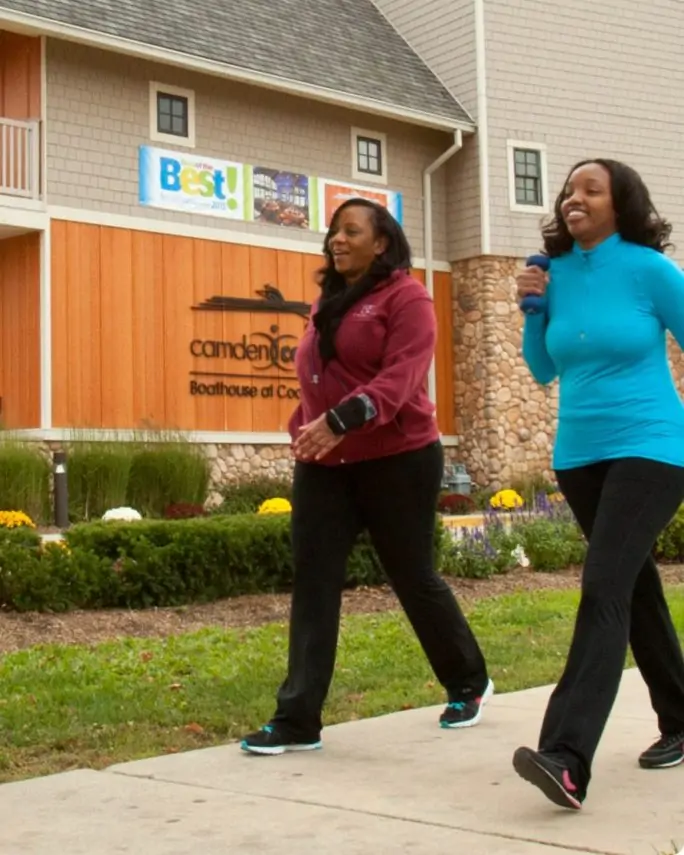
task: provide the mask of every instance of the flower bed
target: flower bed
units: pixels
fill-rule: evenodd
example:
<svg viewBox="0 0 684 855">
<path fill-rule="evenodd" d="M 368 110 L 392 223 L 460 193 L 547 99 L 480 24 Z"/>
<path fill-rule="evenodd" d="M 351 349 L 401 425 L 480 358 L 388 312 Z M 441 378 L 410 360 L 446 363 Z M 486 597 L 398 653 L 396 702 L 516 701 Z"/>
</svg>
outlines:
<svg viewBox="0 0 684 855">
<path fill-rule="evenodd" d="M 0 607 L 22 610 L 64 610 L 77 608 L 169 606 L 246 594 L 286 591 L 291 588 L 293 573 L 289 526 L 290 500 L 279 496 L 263 497 L 263 491 L 251 489 L 252 513 L 196 516 L 197 506 L 177 506 L 174 520 L 145 520 L 134 508 L 114 508 L 106 521 L 76 525 L 65 533 L 63 542 L 42 540 L 30 517 L 18 511 L 0 512 Z M 442 573 L 471 578 L 485 578 L 523 566 L 547 573 L 583 563 L 587 546 L 566 503 L 559 494 L 538 493 L 530 503 L 511 490 L 492 495 L 488 511 L 460 516 L 438 514 L 435 541 L 437 563 Z M 375 585 L 385 581 L 383 571 L 367 537 L 361 538 L 350 559 L 348 585 Z M 658 540 L 655 557 L 664 561 L 684 562 L 684 505 Z"/>
<path fill-rule="evenodd" d="M 582 563 L 586 552 L 586 543 L 565 501 L 556 494 L 539 494 L 531 507 L 525 508 L 520 496 L 510 491 L 502 491 L 491 498 L 491 504 L 494 509 L 479 515 L 463 518 L 463 525 L 459 518 L 446 519 L 444 525 L 453 537 L 445 552 L 443 569 L 450 574 L 472 578 L 485 578 L 508 571 L 519 565 L 530 566 L 539 571 L 555 571 Z"/>
</svg>

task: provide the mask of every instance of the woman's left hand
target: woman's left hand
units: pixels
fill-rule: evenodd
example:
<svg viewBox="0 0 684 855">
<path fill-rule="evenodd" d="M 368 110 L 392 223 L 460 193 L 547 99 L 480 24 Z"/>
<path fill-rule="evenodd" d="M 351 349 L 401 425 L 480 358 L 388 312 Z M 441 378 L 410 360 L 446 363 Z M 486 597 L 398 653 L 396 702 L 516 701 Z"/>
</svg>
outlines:
<svg viewBox="0 0 684 855">
<path fill-rule="evenodd" d="M 320 460 L 329 453 L 343 440 L 344 436 L 333 434 L 326 421 L 325 413 L 313 421 L 300 427 L 300 433 L 294 443 L 293 451 L 296 458 L 303 461 L 312 460 Z"/>
</svg>

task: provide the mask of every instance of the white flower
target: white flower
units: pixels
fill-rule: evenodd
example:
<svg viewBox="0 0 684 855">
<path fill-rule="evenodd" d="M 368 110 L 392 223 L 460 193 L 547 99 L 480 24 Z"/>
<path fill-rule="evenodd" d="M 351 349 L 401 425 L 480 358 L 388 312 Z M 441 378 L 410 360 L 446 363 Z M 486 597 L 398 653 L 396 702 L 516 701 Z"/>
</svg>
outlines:
<svg viewBox="0 0 684 855">
<path fill-rule="evenodd" d="M 526 568 L 530 566 L 530 562 L 524 551 L 522 545 L 518 545 L 511 553 L 512 557 L 516 560 L 519 566 Z"/>
<path fill-rule="evenodd" d="M 118 508 L 110 509 L 102 517 L 103 521 L 111 521 L 116 520 L 129 522 L 142 520 L 141 514 L 137 511 L 128 507 L 120 507 Z"/>
</svg>

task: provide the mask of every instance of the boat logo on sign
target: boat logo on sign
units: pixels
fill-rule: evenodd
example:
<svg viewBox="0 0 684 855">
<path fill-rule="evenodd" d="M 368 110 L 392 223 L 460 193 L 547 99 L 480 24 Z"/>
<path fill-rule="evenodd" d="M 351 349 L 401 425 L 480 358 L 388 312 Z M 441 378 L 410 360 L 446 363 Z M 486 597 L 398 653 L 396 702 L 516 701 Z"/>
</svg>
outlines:
<svg viewBox="0 0 684 855">
<path fill-rule="evenodd" d="M 228 296 L 213 296 L 191 308 L 196 311 L 248 312 L 255 313 L 294 314 L 307 319 L 311 309 L 311 305 L 302 301 L 293 301 L 287 300 L 279 289 L 271 284 L 266 284 L 263 288 L 255 290 L 260 298 L 247 298 Z"/>
</svg>

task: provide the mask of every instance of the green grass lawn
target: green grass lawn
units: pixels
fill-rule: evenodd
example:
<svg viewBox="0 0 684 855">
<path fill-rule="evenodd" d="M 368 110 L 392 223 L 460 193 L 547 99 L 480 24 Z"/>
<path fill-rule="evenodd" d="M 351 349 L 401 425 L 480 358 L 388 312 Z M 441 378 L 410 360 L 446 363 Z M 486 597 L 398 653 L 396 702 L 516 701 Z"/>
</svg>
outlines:
<svg viewBox="0 0 684 855">
<path fill-rule="evenodd" d="M 264 722 L 272 712 L 275 691 L 284 674 L 287 630 L 282 624 L 244 630 L 209 629 L 168 639 L 127 639 L 95 646 L 40 646 L 5 656 L 0 666 L 0 782 L 84 766 L 99 768 L 115 762 L 225 742 Z M 443 696 L 402 613 L 381 614 L 344 619 L 336 672 L 325 719 L 331 723 L 442 702 Z M 556 681 L 568 647 L 578 596 L 574 591 L 516 595 L 480 601 L 468 614 L 484 648 L 498 692 L 509 692 Z M 679 632 L 684 636 L 684 587 L 669 588 L 668 596 Z"/>
</svg>

